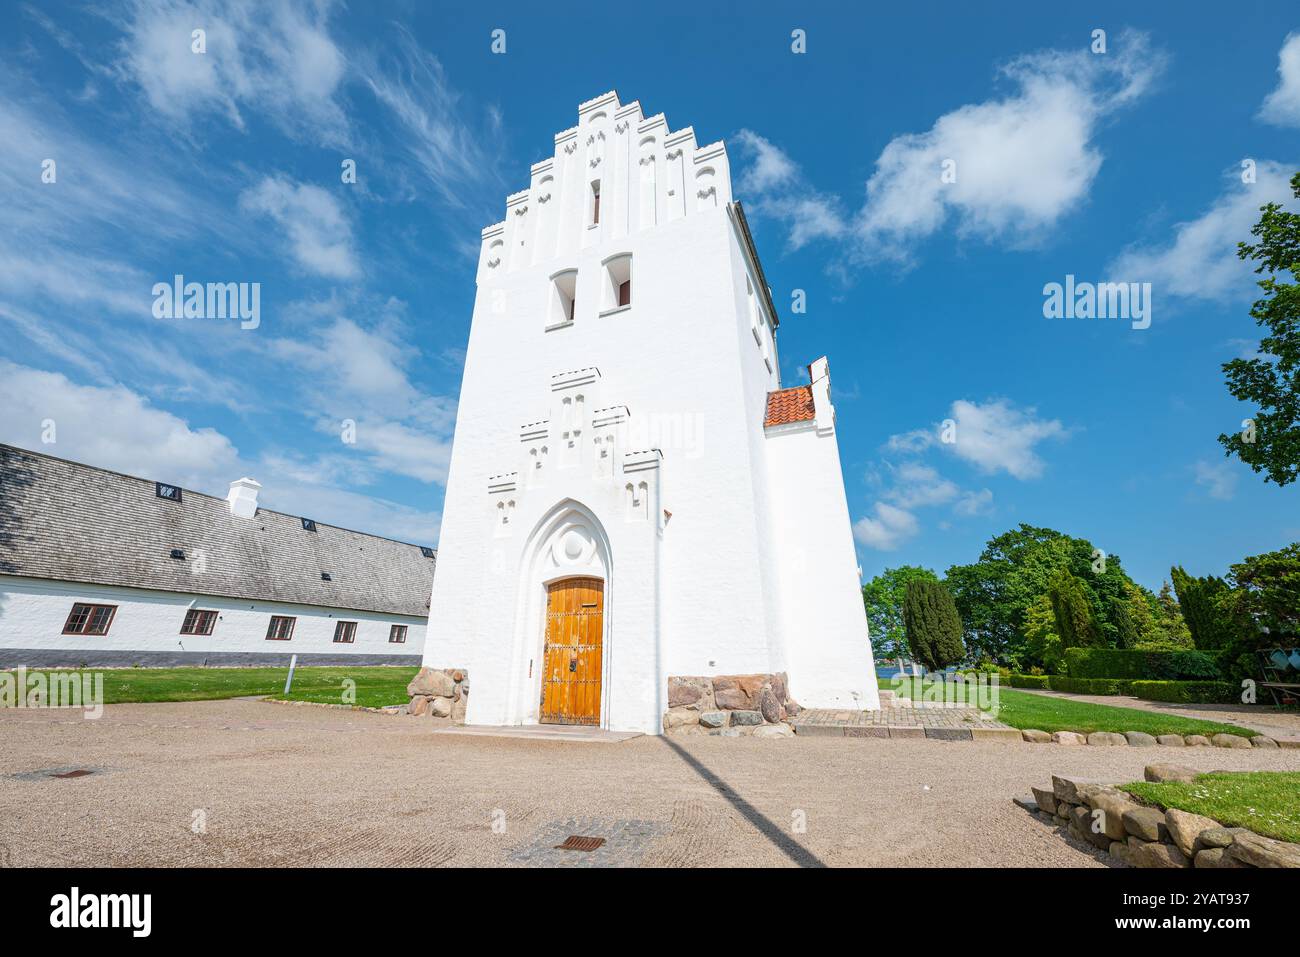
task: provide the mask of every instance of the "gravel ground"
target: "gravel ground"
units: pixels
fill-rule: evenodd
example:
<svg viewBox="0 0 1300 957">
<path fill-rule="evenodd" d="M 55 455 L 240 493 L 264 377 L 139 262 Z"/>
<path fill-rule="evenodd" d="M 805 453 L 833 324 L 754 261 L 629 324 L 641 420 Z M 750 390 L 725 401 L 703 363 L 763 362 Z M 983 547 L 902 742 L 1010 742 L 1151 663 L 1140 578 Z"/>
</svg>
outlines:
<svg viewBox="0 0 1300 957">
<path fill-rule="evenodd" d="M 1173 759 L 1202 769 L 1300 769 L 1300 751 L 1103 748 L 917 740 L 809 738 L 780 739 L 640 738 L 614 745 L 435 735 L 430 720 L 237 700 L 109 706 L 99 721 L 85 721 L 78 712 L 0 710 L 0 858 L 12 865 L 311 866 L 563 865 L 1106 866 L 1106 860 L 1069 843 L 1010 801 L 1058 771 L 1117 781 L 1140 779 L 1145 763 Z M 553 849 L 569 834 L 605 836 L 608 844 L 591 854 Z M 29 772 L 80 767 L 99 769 L 89 776 L 58 780 Z"/>
</svg>

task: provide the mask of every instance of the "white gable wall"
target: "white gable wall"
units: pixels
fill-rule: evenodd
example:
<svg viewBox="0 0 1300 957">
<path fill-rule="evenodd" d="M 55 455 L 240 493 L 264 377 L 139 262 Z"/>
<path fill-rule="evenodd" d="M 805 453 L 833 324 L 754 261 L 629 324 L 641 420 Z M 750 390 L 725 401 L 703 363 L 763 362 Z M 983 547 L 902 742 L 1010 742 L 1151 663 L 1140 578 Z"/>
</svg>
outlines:
<svg viewBox="0 0 1300 957">
<path fill-rule="evenodd" d="M 533 166 L 530 188 L 508 198 L 506 221 L 485 229 L 430 611 L 440 628 L 424 654 L 426 666 L 466 668 L 472 685 L 467 721 L 474 724 L 535 722 L 540 685 L 545 580 L 586 572 L 606 579 L 604 725 L 619 729 L 659 731 L 667 675 L 769 673 L 785 670 L 784 621 L 777 583 L 788 563 L 776 551 L 769 517 L 774 509 L 762 423 L 767 392 L 780 386 L 774 340 L 766 317 L 761 344 L 753 338 L 751 297 L 759 297 L 732 214 L 728 161 L 721 143 L 697 149 L 691 129 L 671 132 L 663 116 L 643 118 L 638 104 L 620 105 L 611 93 L 580 106 L 578 126 L 557 135 L 555 156 Z M 556 521 L 593 546 L 576 564 L 537 558 Z M 606 263 L 630 254 L 632 304 L 619 310 L 608 298 Z M 576 270 L 573 320 L 558 312 L 552 277 Z M 649 501 L 633 514 L 626 487 L 644 482 Z M 600 223 L 591 224 L 592 181 L 600 179 Z M 625 422 L 609 426 L 607 409 L 626 408 Z M 615 452 L 605 468 L 599 453 L 611 435 Z"/>
</svg>

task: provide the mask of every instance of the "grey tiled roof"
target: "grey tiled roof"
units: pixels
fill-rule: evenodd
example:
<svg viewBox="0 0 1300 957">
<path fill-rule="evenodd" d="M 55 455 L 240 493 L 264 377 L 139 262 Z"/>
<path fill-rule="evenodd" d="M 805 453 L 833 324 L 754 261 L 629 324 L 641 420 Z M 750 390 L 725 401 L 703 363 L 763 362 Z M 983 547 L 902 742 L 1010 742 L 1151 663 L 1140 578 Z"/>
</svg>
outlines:
<svg viewBox="0 0 1300 957">
<path fill-rule="evenodd" d="M 303 530 L 301 518 L 260 508 L 252 520 L 235 517 L 224 499 L 185 490 L 179 503 L 155 496 L 155 481 L 132 477 L 0 444 L 0 574 L 230 597 L 317 605 L 336 608 L 417 616 L 427 615 L 435 561 L 424 557 L 419 546 L 330 526 L 315 518 L 317 532 Z M 207 569 L 197 573 L 192 567 L 202 549 Z M 185 560 L 169 557 L 173 549 L 184 549 Z"/>
</svg>

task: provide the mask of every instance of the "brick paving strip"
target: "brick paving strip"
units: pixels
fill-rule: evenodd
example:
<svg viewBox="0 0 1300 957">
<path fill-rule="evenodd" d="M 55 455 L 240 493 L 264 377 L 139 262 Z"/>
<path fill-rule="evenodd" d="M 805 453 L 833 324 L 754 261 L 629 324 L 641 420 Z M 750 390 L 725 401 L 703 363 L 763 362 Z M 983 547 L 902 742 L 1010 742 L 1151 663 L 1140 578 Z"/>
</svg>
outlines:
<svg viewBox="0 0 1300 957">
<path fill-rule="evenodd" d="M 797 735 L 813 736 L 894 738 L 925 738 L 956 741 L 991 740 L 1018 742 L 1022 740 L 1019 730 L 992 719 L 979 709 L 962 707 L 928 707 L 916 708 L 896 707 L 870 711 L 807 709 L 789 721 Z"/>
</svg>

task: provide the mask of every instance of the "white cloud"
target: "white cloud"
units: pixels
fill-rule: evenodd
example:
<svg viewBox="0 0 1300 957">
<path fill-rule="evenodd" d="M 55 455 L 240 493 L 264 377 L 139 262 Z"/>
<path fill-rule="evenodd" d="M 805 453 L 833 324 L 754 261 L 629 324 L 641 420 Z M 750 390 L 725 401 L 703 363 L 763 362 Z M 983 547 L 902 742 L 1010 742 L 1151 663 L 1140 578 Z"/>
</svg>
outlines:
<svg viewBox="0 0 1300 957">
<path fill-rule="evenodd" d="M 1162 68 L 1163 58 L 1151 50 L 1144 34 L 1128 33 L 1116 38 L 1109 53 L 1097 56 L 1088 50 L 1050 51 L 1019 57 L 1002 68 L 1001 73 L 1018 87 L 1013 96 L 965 106 L 940 117 L 926 133 L 901 135 L 886 145 L 867 184 L 868 199 L 860 217 L 859 230 L 867 255 L 904 259 L 906 247 L 954 219 L 959 233 L 991 240 L 1009 238 L 1016 246 L 1035 240 L 1083 201 L 1102 164 L 1102 154 L 1093 141 L 1100 118 L 1143 95 Z M 955 182 L 944 182 L 940 175 L 949 159 L 955 163 Z"/>
<path fill-rule="evenodd" d="M 988 513 L 991 508 L 993 496 L 990 490 L 964 490 L 930 466 L 922 462 L 911 460 L 897 464 L 882 463 L 892 482 L 875 504 L 872 515 L 859 519 L 854 525 L 855 538 L 863 545 L 881 550 L 894 550 L 919 532 L 919 522 L 913 511 L 920 508 L 950 505 L 953 513 L 965 517 Z M 868 483 L 878 486 L 883 484 L 882 470 L 874 470 L 868 474 Z M 947 527 L 947 523 L 940 522 L 940 527 Z"/>
<path fill-rule="evenodd" d="M 889 551 L 897 549 L 901 544 L 915 535 L 918 530 L 918 522 L 912 513 L 884 502 L 879 502 L 875 504 L 874 517 L 862 517 L 855 522 L 853 528 L 855 539 L 863 545 L 880 550 Z"/>
<path fill-rule="evenodd" d="M 1279 54 L 1278 68 L 1279 80 L 1278 87 L 1267 96 L 1260 108 L 1258 117 L 1265 122 L 1280 126 L 1300 127 L 1300 32 L 1287 35 Z"/>
<path fill-rule="evenodd" d="M 1016 88 L 1009 96 L 960 107 L 938 118 L 927 132 L 898 135 L 884 148 L 866 185 L 867 200 L 854 218 L 841 216 L 839 199 L 811 190 L 791 159 L 760 135 L 744 130 L 737 140 L 753 159 L 739 186 L 757 192 L 759 211 L 788 222 L 792 248 L 822 238 L 851 240 L 853 259 L 907 261 L 915 244 L 952 222 L 959 235 L 1022 246 L 1037 242 L 1084 201 L 1104 159 L 1094 140 L 1102 119 L 1145 94 L 1164 67 L 1164 55 L 1152 49 L 1145 34 L 1128 31 L 1114 38 L 1108 53 L 1097 55 L 1087 49 L 1053 50 L 1017 57 L 998 71 Z M 946 162 L 955 163 L 955 181 L 943 181 Z"/>
<path fill-rule="evenodd" d="M 749 153 L 751 158 L 738 183 L 741 193 L 765 193 L 796 178 L 798 174 L 797 167 L 785 152 L 760 135 L 747 129 L 741 129 L 734 138 L 734 142 L 744 151 Z"/>
<path fill-rule="evenodd" d="M 195 114 L 216 111 L 241 130 L 245 128 L 243 109 L 252 109 L 291 132 L 304 133 L 327 142 L 340 140 L 346 127 L 345 116 L 334 95 L 344 75 L 346 59 L 329 35 L 327 23 L 330 3 L 282 2 L 255 0 L 201 0 L 192 4 L 175 0 L 135 0 L 127 17 L 117 24 L 125 34 L 120 44 L 122 75 L 140 86 L 153 109 L 174 120 L 187 121 Z M 205 30 L 206 52 L 194 53 L 192 34 L 195 29 Z"/>
<path fill-rule="evenodd" d="M 1038 419 L 1034 408 L 1018 409 L 1006 400 L 998 399 L 981 404 L 965 400 L 957 400 L 951 406 L 951 417 L 955 423 L 954 442 L 939 445 L 987 473 L 1004 471 L 1018 479 L 1038 478 L 1046 466 L 1034 448 L 1044 440 L 1064 437 L 1067 431 L 1060 421 Z"/>
<path fill-rule="evenodd" d="M 993 492 L 986 488 L 977 492 L 973 491 L 964 491 L 955 503 L 953 509 L 956 514 L 967 517 L 988 514 L 992 508 Z"/>
<path fill-rule="evenodd" d="M 130 474 L 143 475 L 200 489 L 208 488 L 214 474 L 229 473 L 226 483 L 238 477 L 238 452 L 227 437 L 212 429 L 191 429 L 183 419 L 151 406 L 148 400 L 121 385 L 88 386 L 72 384 L 64 375 L 21 366 L 0 358 L 0 401 L 7 413 L 0 421 L 0 441 Z M 54 422 L 56 442 L 49 445 L 41 444 L 45 420 Z"/>
<path fill-rule="evenodd" d="M 412 383 L 406 369 L 414 353 L 395 329 L 382 327 L 390 318 L 382 317 L 378 328 L 365 329 L 349 318 L 335 317 L 325 325 L 323 312 L 319 332 L 312 337 L 274 340 L 271 351 L 303 370 L 303 379 L 326 384 L 308 391 L 307 404 L 321 411 L 316 426 L 321 433 L 337 435 L 344 418 L 356 423 L 355 450 L 365 453 L 368 466 L 430 482 L 445 483 L 456 409 L 454 400 L 425 393 Z"/>
<path fill-rule="evenodd" d="M 1039 419 L 1034 408 L 1017 408 L 1006 399 L 991 399 L 982 404 L 966 400 L 956 400 L 951 404 L 952 441 L 940 441 L 946 430 L 943 424 L 893 435 L 885 442 L 885 450 L 895 454 L 917 454 L 937 446 L 974 465 L 986 474 L 1004 471 L 1018 479 L 1033 479 L 1043 474 L 1044 462 L 1034 449 L 1041 441 L 1066 437 L 1067 431 L 1061 421 Z M 972 500 L 965 507 L 970 508 L 979 505 Z"/>
<path fill-rule="evenodd" d="M 273 453 L 251 460 L 244 458 L 226 436 L 213 428 L 193 428 L 178 416 L 152 406 L 146 398 L 121 385 L 90 386 L 73 383 L 61 374 L 30 368 L 0 358 L 0 404 L 7 412 L 0 420 L 0 441 L 52 455 L 144 478 L 172 482 L 198 492 L 224 497 L 232 480 L 247 474 L 264 484 L 260 502 L 268 508 L 311 517 L 330 524 L 419 543 L 436 543 L 441 516 L 373 496 L 364 495 L 326 483 L 339 480 L 346 467 L 324 468 Z M 54 421 L 56 442 L 47 445 L 41 441 L 45 420 Z"/>
<path fill-rule="evenodd" d="M 885 496 L 900 508 L 910 509 L 922 506 L 945 504 L 954 501 L 960 494 L 960 489 L 955 483 L 942 477 L 933 467 L 915 462 L 901 464 L 895 471 L 895 485 Z"/>
<path fill-rule="evenodd" d="M 1210 497 L 1219 500 L 1229 500 L 1234 497 L 1238 476 L 1225 461 L 1213 462 L 1198 459 L 1193 468 L 1196 483 L 1204 488 Z"/>
<path fill-rule="evenodd" d="M 357 55 L 354 67 L 377 100 L 386 106 L 400 125 L 396 140 L 403 145 L 405 159 L 422 173 L 449 207 L 463 207 L 480 198 L 466 187 L 500 187 L 493 164 L 484 143 L 499 141 L 501 130 L 500 113 L 493 108 L 485 110 L 487 131 L 479 132 L 467 118 L 439 60 L 425 50 L 402 28 L 396 40 L 387 46 L 383 63 L 368 55 Z M 473 254 L 477 256 L 478 244 L 473 244 Z"/>
<path fill-rule="evenodd" d="M 1273 161 L 1258 161 L 1256 165 L 1256 183 L 1242 183 L 1240 167 L 1226 170 L 1224 191 L 1199 218 L 1174 225 L 1172 241 L 1163 246 L 1129 246 L 1106 270 L 1115 281 L 1151 282 L 1160 295 L 1218 300 L 1249 290 L 1255 278 L 1250 264 L 1238 260 L 1236 243 L 1251 240 L 1250 230 L 1258 220 L 1260 207 L 1271 201 L 1290 206 L 1295 204 L 1289 184 L 1289 168 Z"/>
<path fill-rule="evenodd" d="M 834 239 L 843 237 L 850 229 L 839 209 L 839 202 L 835 197 L 820 193 L 809 186 L 798 167 L 785 152 L 765 138 L 749 130 L 741 130 L 734 139 L 742 154 L 748 156 L 750 160 L 739 181 L 738 193 L 760 215 L 767 215 L 787 222 L 789 226 L 788 247 L 796 250 L 817 239 Z"/>
<path fill-rule="evenodd" d="M 284 177 L 266 177 L 254 187 L 244 191 L 240 197 L 240 208 L 250 213 L 268 215 L 286 233 L 295 260 L 307 270 L 329 278 L 350 280 L 360 273 L 352 247 L 351 225 L 336 197 L 317 186 L 292 182 Z"/>
</svg>

